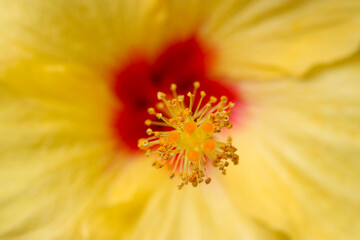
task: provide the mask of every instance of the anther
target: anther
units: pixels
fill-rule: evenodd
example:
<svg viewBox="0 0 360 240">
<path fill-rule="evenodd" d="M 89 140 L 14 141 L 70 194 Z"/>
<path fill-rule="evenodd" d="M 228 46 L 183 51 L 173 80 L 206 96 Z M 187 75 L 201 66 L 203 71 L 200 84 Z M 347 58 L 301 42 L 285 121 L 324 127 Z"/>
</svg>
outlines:
<svg viewBox="0 0 360 240">
<path fill-rule="evenodd" d="M 148 108 L 148 112 L 149 114 L 154 115 L 156 113 L 154 108 Z"/>
<path fill-rule="evenodd" d="M 161 100 L 165 98 L 166 96 L 166 94 L 162 92 L 158 92 L 157 95 L 158 100 Z"/>
<path fill-rule="evenodd" d="M 162 102 L 160 102 L 156 104 L 156 108 L 160 109 L 158 110 L 163 110 L 165 107 L 164 103 Z"/>
<path fill-rule="evenodd" d="M 208 184 L 211 182 L 211 178 L 209 176 L 207 179 L 206 177 L 205 183 Z"/>
<path fill-rule="evenodd" d="M 193 83 L 194 88 L 199 88 L 200 87 L 200 83 L 197 81 Z"/>
<path fill-rule="evenodd" d="M 153 133 L 153 132 L 151 128 L 148 128 L 146 131 L 146 132 L 148 135 L 152 135 Z"/>
<path fill-rule="evenodd" d="M 147 148 L 149 144 L 149 142 L 145 139 L 139 139 L 138 143 L 138 147 L 141 149 L 147 149 Z"/>
<path fill-rule="evenodd" d="M 150 119 L 146 119 L 148 120 L 145 120 L 145 124 L 146 126 L 150 126 L 152 122 Z"/>
<path fill-rule="evenodd" d="M 210 99 L 210 103 L 216 103 L 217 102 L 217 98 L 213 96 L 211 96 Z"/>
<path fill-rule="evenodd" d="M 223 96 L 219 99 L 221 99 L 221 102 L 226 103 L 228 100 L 229 99 L 225 96 Z"/>
</svg>

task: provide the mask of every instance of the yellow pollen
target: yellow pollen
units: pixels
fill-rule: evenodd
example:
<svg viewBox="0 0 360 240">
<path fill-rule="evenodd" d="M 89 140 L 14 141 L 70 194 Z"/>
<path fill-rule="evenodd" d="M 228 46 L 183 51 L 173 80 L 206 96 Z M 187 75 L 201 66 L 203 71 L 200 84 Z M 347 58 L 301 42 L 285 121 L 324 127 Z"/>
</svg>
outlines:
<svg viewBox="0 0 360 240">
<path fill-rule="evenodd" d="M 207 140 L 204 145 L 204 151 L 207 152 L 211 152 L 215 149 L 215 145 L 214 141 L 210 140 Z"/>
<path fill-rule="evenodd" d="M 145 151 L 145 156 L 150 157 L 153 153 L 157 153 L 153 164 L 157 169 L 166 166 L 173 167 L 170 176 L 171 179 L 178 175 L 182 182 L 178 187 L 180 189 L 189 183 L 195 187 L 204 181 L 207 185 L 211 182 L 211 178 L 206 174 L 206 167 L 211 165 L 217 168 L 225 175 L 230 161 L 235 165 L 239 163 L 239 157 L 236 153 L 236 149 L 232 144 L 231 137 L 225 142 L 214 141 L 212 138 L 214 134 L 220 133 L 223 128 L 231 128 L 230 118 L 231 110 L 234 104 L 228 101 L 227 97 L 223 96 L 219 100 L 212 96 L 205 102 L 206 93 L 200 90 L 200 94 L 197 94 L 200 83 L 195 81 L 193 91 L 187 94 L 190 104 L 186 106 L 184 100 L 184 95 L 177 95 L 177 86 L 173 83 L 170 88 L 173 98 L 169 99 L 165 93 L 159 92 L 157 96 L 160 101 L 156 106 L 159 112 L 156 112 L 154 108 L 148 108 L 148 114 L 158 117 L 158 121 L 146 120 L 145 125 L 164 126 L 173 129 L 168 131 L 157 131 L 149 128 L 145 131 L 150 137 L 139 139 L 138 146 L 140 149 Z"/>
<path fill-rule="evenodd" d="M 152 135 L 153 132 L 151 128 L 148 128 L 146 131 L 146 132 L 148 135 Z"/>
<path fill-rule="evenodd" d="M 158 100 L 161 100 L 166 97 L 166 94 L 161 92 L 158 92 L 157 94 Z"/>
<path fill-rule="evenodd" d="M 170 86 L 171 91 L 175 91 L 177 87 L 177 85 L 173 83 L 172 85 L 171 83 L 171 88 Z"/>
<path fill-rule="evenodd" d="M 197 81 L 193 83 L 194 88 L 196 89 L 200 87 L 200 83 Z"/>
<path fill-rule="evenodd" d="M 217 98 L 213 96 L 210 97 L 210 102 L 212 103 L 216 103 L 217 102 Z"/>
<path fill-rule="evenodd" d="M 153 108 L 148 108 L 148 113 L 152 115 L 153 114 L 155 114 L 155 109 Z"/>
<path fill-rule="evenodd" d="M 160 102 L 156 104 L 156 108 L 160 109 L 158 110 L 163 110 L 165 107 L 165 105 L 161 102 Z"/>
<path fill-rule="evenodd" d="M 200 158 L 200 153 L 197 151 L 191 151 L 188 155 L 189 160 L 192 162 L 198 162 Z"/>
<path fill-rule="evenodd" d="M 138 143 L 138 147 L 141 149 L 147 149 L 149 144 L 147 140 L 143 138 L 141 139 L 139 139 Z"/>
<path fill-rule="evenodd" d="M 152 122 L 151 120 L 147 119 L 146 121 L 145 119 L 145 124 L 146 126 L 150 126 Z"/>
<path fill-rule="evenodd" d="M 209 133 L 213 133 L 214 129 L 213 125 L 209 122 L 204 122 L 201 127 L 204 132 Z"/>
<path fill-rule="evenodd" d="M 196 124 L 193 122 L 189 122 L 187 123 L 186 123 L 184 127 L 184 131 L 190 134 L 192 134 L 196 129 Z"/>
</svg>

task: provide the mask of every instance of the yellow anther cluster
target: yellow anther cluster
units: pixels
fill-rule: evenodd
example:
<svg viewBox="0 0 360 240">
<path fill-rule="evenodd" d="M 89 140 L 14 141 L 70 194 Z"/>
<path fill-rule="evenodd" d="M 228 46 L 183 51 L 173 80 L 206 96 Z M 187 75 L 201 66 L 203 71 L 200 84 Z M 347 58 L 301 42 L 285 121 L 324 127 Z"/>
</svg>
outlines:
<svg viewBox="0 0 360 240">
<path fill-rule="evenodd" d="M 206 95 L 204 91 L 200 91 L 200 98 L 195 109 L 194 104 L 197 90 L 200 86 L 200 82 L 194 82 L 194 91 L 187 94 L 190 99 L 189 107 L 185 106 L 183 95 L 177 95 L 176 89 L 176 85 L 172 84 L 170 88 L 173 94 L 173 99 L 167 99 L 165 93 L 159 92 L 157 96 L 161 102 L 156 105 L 159 112 L 152 108 L 148 108 L 148 113 L 157 117 L 160 121 L 145 120 L 147 126 L 154 125 L 172 127 L 171 131 L 155 131 L 150 128 L 145 132 L 151 137 L 140 139 L 138 143 L 139 148 L 146 151 L 145 155 L 148 157 L 155 152 L 157 155 L 153 164 L 157 169 L 166 166 L 173 169 L 170 178 L 173 178 L 177 172 L 183 182 L 178 186 L 180 190 L 185 185 L 190 183 L 195 187 L 202 182 L 209 184 L 211 179 L 206 172 L 207 163 L 210 162 L 224 174 L 226 174 L 226 168 L 231 160 L 235 165 L 239 162 L 239 157 L 236 153 L 236 149 L 232 144 L 230 137 L 226 143 L 213 139 L 214 133 L 220 133 L 222 128 L 231 128 L 232 124 L 229 121 L 230 113 L 234 103 L 228 101 L 227 97 L 223 96 L 219 102 L 215 97 L 211 96 L 208 102 L 201 104 Z"/>
</svg>

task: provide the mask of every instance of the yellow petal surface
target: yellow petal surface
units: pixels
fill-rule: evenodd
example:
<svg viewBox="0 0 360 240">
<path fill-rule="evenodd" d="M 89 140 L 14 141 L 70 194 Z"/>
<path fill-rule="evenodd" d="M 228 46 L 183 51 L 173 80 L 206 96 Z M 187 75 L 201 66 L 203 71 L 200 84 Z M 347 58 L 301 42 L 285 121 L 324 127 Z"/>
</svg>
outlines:
<svg viewBox="0 0 360 240">
<path fill-rule="evenodd" d="M 84 222 L 82 229 L 82 237 L 86 236 L 90 239 L 192 239 L 269 239 L 286 239 L 284 235 L 246 217 L 241 212 L 235 211 L 234 203 L 220 183 L 222 176 L 216 176 L 212 185 L 196 188 L 185 188 L 180 191 L 174 186 L 174 181 L 168 181 L 168 175 L 149 167 L 148 163 L 141 160 L 133 162 L 118 172 L 118 176 L 112 181 L 104 198 L 100 201 L 97 209 Z"/>
<path fill-rule="evenodd" d="M 169 41 L 197 33 L 216 48 L 219 53 L 216 72 L 237 79 L 251 79 L 264 80 L 287 76 L 301 76 L 314 66 L 328 64 L 339 59 L 346 58 L 358 49 L 360 34 L 360 3 L 356 0 L 335 1 L 331 0 L 307 1 L 288 1 L 284 0 L 272 1 L 207 1 L 205 5 L 203 1 L 160 1 L 150 0 L 118 1 L 108 0 L 102 1 L 90 0 L 63 1 L 55 0 L 50 2 L 35 0 L 30 4 L 25 0 L 16 0 L 1 2 L 0 27 L 1 40 L 0 46 L 9 50 L 2 53 L 2 59 L 15 60 L 20 56 L 27 57 L 37 55 L 69 61 L 76 61 L 102 69 L 117 66 L 120 60 L 126 59 L 127 54 L 132 51 L 142 51 L 151 55 L 157 52 L 163 45 Z"/>
<path fill-rule="evenodd" d="M 331 68 L 318 69 L 310 74 L 305 81 L 295 82 L 279 81 L 270 85 L 261 83 L 243 85 L 243 90 L 249 103 L 247 111 L 248 120 L 234 138 L 234 144 L 239 148 L 240 166 L 229 173 L 229 191 L 241 204 L 242 208 L 256 218 L 261 219 L 275 228 L 288 232 L 293 239 L 356 239 L 360 237 L 358 214 L 360 210 L 360 106 L 360 59 L 358 54 Z"/>
<path fill-rule="evenodd" d="M 111 162 L 115 158 L 111 143 L 106 130 L 107 116 L 103 110 L 112 103 L 107 91 L 94 75 L 74 66 L 24 63 L 0 79 L 0 160 L 0 180 L 2 184 L 0 191 L 0 239 L 70 239 L 81 216 L 92 208 L 91 204 L 104 190 L 104 180 L 110 176 Z"/>
<path fill-rule="evenodd" d="M 329 64 L 339 59 L 347 58 L 358 49 L 360 41 L 360 2 L 355 0 L 335 1 L 327 0 L 321 1 L 263 1 L 224 1 L 224 7 L 214 11 L 216 15 L 212 17 L 205 32 L 215 42 L 215 46 L 218 46 L 220 55 L 219 66 L 222 72 L 236 79 L 249 79 L 266 80 L 281 77 L 301 76 L 315 66 Z"/>
</svg>

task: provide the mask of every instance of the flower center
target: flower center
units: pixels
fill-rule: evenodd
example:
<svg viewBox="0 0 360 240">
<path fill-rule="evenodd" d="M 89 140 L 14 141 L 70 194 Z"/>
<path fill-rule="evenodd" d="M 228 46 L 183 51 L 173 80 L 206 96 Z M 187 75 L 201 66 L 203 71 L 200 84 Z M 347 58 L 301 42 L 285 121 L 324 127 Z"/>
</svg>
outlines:
<svg viewBox="0 0 360 240">
<path fill-rule="evenodd" d="M 165 165 L 172 167 L 171 179 L 174 176 L 177 169 L 183 182 L 179 185 L 179 189 L 190 182 L 195 187 L 200 183 L 204 181 L 208 184 L 212 180 L 207 175 L 205 167 L 208 161 L 212 162 L 213 166 L 218 167 L 224 175 L 230 159 L 234 164 L 238 163 L 239 156 L 235 153 L 236 149 L 231 143 L 231 138 L 225 143 L 212 139 L 213 135 L 221 132 L 222 128 L 226 128 L 230 129 L 232 125 L 229 121 L 231 112 L 230 110 L 235 104 L 228 101 L 227 97 L 221 97 L 219 102 L 214 96 L 210 97 L 207 103 L 202 103 L 206 95 L 204 91 L 200 91 L 200 98 L 197 104 L 195 104 L 196 94 L 200 84 L 199 82 L 194 82 L 194 91 L 187 94 L 190 100 L 189 107 L 184 102 L 184 95 L 177 95 L 175 83 L 171 85 L 173 98 L 168 100 L 165 93 L 158 92 L 158 100 L 162 100 L 161 104 L 157 104 L 158 112 L 153 108 L 148 109 L 149 114 L 154 116 L 162 121 L 153 121 L 149 119 L 145 121 L 145 125 L 166 126 L 172 129 L 168 131 L 158 131 L 148 128 L 146 132 L 151 137 L 139 139 L 138 144 L 139 148 L 146 151 L 145 155 L 149 157 L 153 153 L 157 153 L 158 158 L 155 159 L 154 166 L 161 168 Z"/>
<path fill-rule="evenodd" d="M 122 67 L 115 71 L 113 89 L 114 93 L 122 104 L 122 108 L 114 113 L 113 126 L 115 136 L 119 141 L 121 147 L 126 146 L 130 149 L 137 150 L 137 141 L 143 134 L 147 127 L 142 123 L 146 118 L 146 109 L 155 105 L 156 101 L 154 98 L 158 90 L 170 95 L 169 86 L 174 82 L 177 86 L 177 93 L 185 95 L 192 88 L 192 84 L 196 81 L 202 84 L 202 89 L 210 95 L 217 97 L 225 95 L 239 106 L 239 94 L 234 92 L 232 88 L 221 79 L 210 75 L 211 62 L 213 61 L 211 51 L 203 46 L 196 37 L 191 37 L 185 40 L 177 41 L 165 48 L 152 60 L 144 54 L 144 56 L 129 56 L 129 61 L 121 66 Z M 196 131 L 191 123 L 188 127 L 190 131 Z M 160 126 L 161 130 L 166 130 L 166 126 Z M 176 139 L 175 134 L 171 139 Z M 186 104 L 189 99 L 185 99 Z M 152 122 L 156 118 L 151 118 Z"/>
</svg>

